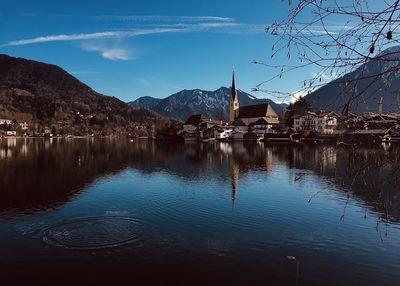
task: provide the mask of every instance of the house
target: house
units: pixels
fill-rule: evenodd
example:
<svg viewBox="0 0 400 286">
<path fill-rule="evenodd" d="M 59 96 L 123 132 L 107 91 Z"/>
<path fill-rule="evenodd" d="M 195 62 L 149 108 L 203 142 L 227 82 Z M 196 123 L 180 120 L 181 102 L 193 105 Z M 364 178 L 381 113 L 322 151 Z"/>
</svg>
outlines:
<svg viewBox="0 0 400 286">
<path fill-rule="evenodd" d="M 317 114 L 313 112 L 306 112 L 303 114 L 294 116 L 294 124 L 293 126 L 296 131 L 298 131 L 311 130 L 316 131 L 316 124 Z"/>
<path fill-rule="evenodd" d="M 217 140 L 223 141 L 227 140 L 230 136 L 230 134 L 234 131 L 233 126 L 225 125 L 216 125 L 212 128 L 214 131 L 214 138 Z"/>
<path fill-rule="evenodd" d="M 6 132 L 7 136 L 16 136 L 16 131 L 8 131 Z"/>
<path fill-rule="evenodd" d="M 205 129 L 210 128 L 217 124 L 221 124 L 222 126 L 223 122 L 220 120 L 216 120 L 209 118 L 208 118 L 201 114 L 194 114 L 196 115 L 191 115 L 186 121 L 183 126 L 183 131 L 193 131 L 199 128 Z"/>
<path fill-rule="evenodd" d="M 337 113 L 333 112 L 329 112 L 321 111 L 318 115 L 317 121 L 316 124 L 316 131 L 322 134 L 331 134 L 336 127 L 338 123 L 338 118 L 340 117 Z"/>
<path fill-rule="evenodd" d="M 243 132 L 247 131 L 250 128 L 240 119 L 235 119 L 235 121 L 233 123 L 234 131 L 238 131 Z"/>
<path fill-rule="evenodd" d="M 229 115 L 230 123 L 234 125 L 238 119 L 244 123 L 247 126 L 263 118 L 269 125 L 275 125 L 279 124 L 279 117 L 270 104 L 262 104 L 254 105 L 240 106 L 239 104 L 236 85 L 235 80 L 235 74 L 233 73 L 232 79 L 232 83 L 229 109 Z"/>
<path fill-rule="evenodd" d="M 0 119 L 0 125 L 10 125 L 12 122 L 12 120 L 6 119 Z"/>
<path fill-rule="evenodd" d="M 248 126 L 250 126 L 250 130 L 252 130 L 258 134 L 260 134 L 261 137 L 263 137 L 265 133 L 275 133 L 277 132 L 273 128 L 277 125 L 276 124 L 272 124 L 263 118 L 261 118 L 255 122 L 252 123 Z"/>
<path fill-rule="evenodd" d="M 23 130 L 27 130 L 29 126 L 27 123 L 28 122 L 23 122 L 19 123 L 20 128 Z"/>
<path fill-rule="evenodd" d="M 342 137 L 344 142 L 348 143 L 365 144 L 372 144 L 390 141 L 390 130 L 388 129 L 363 129 L 359 130 L 352 130 L 345 132 L 344 132 Z"/>
<path fill-rule="evenodd" d="M 333 112 L 322 111 L 318 113 L 312 112 L 305 112 L 304 114 L 295 116 L 294 119 L 294 131 L 314 131 L 323 134 L 331 134 L 336 127 L 338 122 L 339 115 Z"/>
<path fill-rule="evenodd" d="M 400 130 L 400 114 L 383 114 L 368 112 L 370 113 L 356 114 L 350 114 L 345 120 L 346 127 L 353 130 L 356 129 L 385 129 Z"/>
</svg>

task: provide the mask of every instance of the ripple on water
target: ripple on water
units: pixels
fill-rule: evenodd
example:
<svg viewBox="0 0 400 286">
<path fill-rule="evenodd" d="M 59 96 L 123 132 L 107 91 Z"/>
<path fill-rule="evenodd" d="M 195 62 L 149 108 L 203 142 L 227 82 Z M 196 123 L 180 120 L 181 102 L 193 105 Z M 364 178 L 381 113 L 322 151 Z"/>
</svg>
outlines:
<svg viewBox="0 0 400 286">
<path fill-rule="evenodd" d="M 70 219 L 53 225 L 44 230 L 43 237 L 43 241 L 48 244 L 68 249 L 85 250 L 101 249 L 115 247 L 127 244 L 138 242 L 141 235 L 141 223 L 140 221 L 130 217 L 118 216 L 96 216 L 94 217 L 86 217 Z"/>
</svg>

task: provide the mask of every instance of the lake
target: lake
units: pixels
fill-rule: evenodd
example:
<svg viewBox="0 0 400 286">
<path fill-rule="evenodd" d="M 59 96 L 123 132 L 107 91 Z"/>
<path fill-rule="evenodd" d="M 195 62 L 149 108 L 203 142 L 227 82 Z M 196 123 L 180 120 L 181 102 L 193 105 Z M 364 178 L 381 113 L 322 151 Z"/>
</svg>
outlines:
<svg viewBox="0 0 400 286">
<path fill-rule="evenodd" d="M 102 139 L 9 139 L 0 139 L 0 284 L 5 285 L 24 283 L 100 282 L 104 284 L 126 281 L 134 285 L 400 285 L 400 146 L 388 144 L 376 147 L 340 148 L 328 145 L 266 145 L 258 143 L 244 143 L 176 144 L 161 142 Z"/>
</svg>

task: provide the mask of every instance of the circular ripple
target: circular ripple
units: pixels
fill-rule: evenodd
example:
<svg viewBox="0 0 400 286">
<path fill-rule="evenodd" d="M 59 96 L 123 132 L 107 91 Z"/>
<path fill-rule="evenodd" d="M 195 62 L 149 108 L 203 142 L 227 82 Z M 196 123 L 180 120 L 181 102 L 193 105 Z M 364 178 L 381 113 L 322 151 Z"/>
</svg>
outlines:
<svg viewBox="0 0 400 286">
<path fill-rule="evenodd" d="M 43 239 L 46 243 L 57 246 L 69 249 L 86 249 L 88 250 L 114 247 L 138 241 L 140 236 L 140 221 L 128 217 L 108 216 L 97 216 L 95 217 L 89 217 L 72 219 L 64 222 L 53 225 L 45 230 L 44 233 Z"/>
</svg>

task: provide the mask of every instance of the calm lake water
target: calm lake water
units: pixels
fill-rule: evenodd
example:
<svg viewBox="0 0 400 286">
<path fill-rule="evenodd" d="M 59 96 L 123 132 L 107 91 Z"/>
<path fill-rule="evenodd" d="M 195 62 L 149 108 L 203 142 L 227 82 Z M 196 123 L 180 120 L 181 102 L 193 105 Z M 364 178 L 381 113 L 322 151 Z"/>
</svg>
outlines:
<svg viewBox="0 0 400 286">
<path fill-rule="evenodd" d="M 239 144 L 175 144 L 141 141 L 132 143 L 124 140 L 95 139 L 1 139 L 0 145 L 0 284 L 7 285 L 28 282 L 62 283 L 68 281 L 113 283 L 127 280 L 130 285 L 297 285 L 400 285 L 400 146 L 388 145 L 371 148 L 341 149 L 334 146 Z"/>
</svg>

